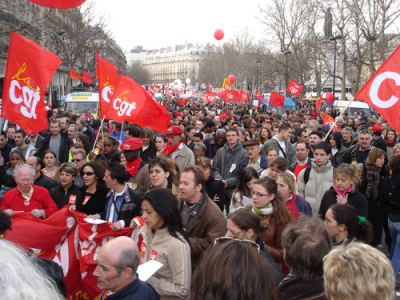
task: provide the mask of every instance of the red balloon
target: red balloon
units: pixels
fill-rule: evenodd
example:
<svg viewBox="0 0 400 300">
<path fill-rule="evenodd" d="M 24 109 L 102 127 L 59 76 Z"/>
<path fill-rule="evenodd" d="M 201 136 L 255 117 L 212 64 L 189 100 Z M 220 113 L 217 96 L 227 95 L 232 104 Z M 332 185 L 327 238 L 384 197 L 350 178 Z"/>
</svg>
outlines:
<svg viewBox="0 0 400 300">
<path fill-rule="evenodd" d="M 223 30 L 219 29 L 217 29 L 214 33 L 214 38 L 217 40 L 222 40 L 224 38 L 224 34 Z"/>
<path fill-rule="evenodd" d="M 233 74 L 231 74 L 227 77 L 230 82 L 233 83 L 236 81 L 236 76 Z"/>
</svg>

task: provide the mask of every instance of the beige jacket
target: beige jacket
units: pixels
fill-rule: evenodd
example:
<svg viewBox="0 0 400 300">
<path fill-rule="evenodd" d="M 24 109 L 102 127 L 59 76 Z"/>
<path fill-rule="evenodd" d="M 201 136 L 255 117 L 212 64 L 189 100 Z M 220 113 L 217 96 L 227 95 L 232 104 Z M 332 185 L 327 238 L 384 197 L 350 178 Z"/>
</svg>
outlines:
<svg viewBox="0 0 400 300">
<path fill-rule="evenodd" d="M 170 235 L 167 228 L 162 228 L 154 233 L 145 225 L 141 230 L 143 238 L 144 249 L 144 253 L 141 252 L 144 262 L 153 259 L 163 264 L 163 265 L 147 282 L 153 286 L 156 291 L 160 294 L 160 299 L 164 300 L 175 299 L 190 299 L 191 266 L 190 247 L 187 241 L 182 236 L 178 239 Z"/>
</svg>

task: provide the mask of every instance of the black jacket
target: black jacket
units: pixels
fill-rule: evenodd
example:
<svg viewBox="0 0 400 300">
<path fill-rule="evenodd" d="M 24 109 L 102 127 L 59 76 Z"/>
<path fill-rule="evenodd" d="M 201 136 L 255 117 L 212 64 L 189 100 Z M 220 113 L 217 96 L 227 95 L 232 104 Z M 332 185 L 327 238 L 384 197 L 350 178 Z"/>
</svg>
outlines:
<svg viewBox="0 0 400 300">
<path fill-rule="evenodd" d="M 57 186 L 57 182 L 53 180 L 47 176 L 41 174 L 34 182 L 34 184 L 45 188 L 50 191 L 53 188 Z"/>
<path fill-rule="evenodd" d="M 93 194 L 88 193 L 85 191 L 85 187 L 81 189 L 81 193 L 77 200 L 76 205 L 76 210 L 84 213 L 88 215 L 100 214 L 100 215 L 104 213 L 105 209 L 106 201 L 106 196 L 109 191 L 104 185 L 100 184 L 96 187 L 96 192 Z"/>
<path fill-rule="evenodd" d="M 317 300 L 325 300 L 327 299 L 324 292 L 324 282 L 322 277 L 316 280 L 307 281 L 294 274 L 290 273 L 280 283 L 278 287 L 278 293 L 282 299 L 289 300 L 304 300 L 308 299 Z"/>
<path fill-rule="evenodd" d="M 131 300 L 135 299 L 146 300 L 159 300 L 160 298 L 158 294 L 153 287 L 149 284 L 138 279 L 136 279 L 131 283 L 126 286 L 120 290 L 107 297 L 105 300 Z"/>
<path fill-rule="evenodd" d="M 225 203 L 229 203 L 226 201 L 228 200 L 226 196 L 224 183 L 220 180 L 215 179 L 211 176 L 205 183 L 206 191 L 210 199 L 214 201 L 221 210 L 222 211 L 223 211 Z M 220 201 L 215 201 L 215 196 L 217 196 L 219 200 Z"/>
<path fill-rule="evenodd" d="M 73 184 L 68 190 L 66 194 L 64 190 L 60 185 L 59 185 L 55 187 L 50 190 L 50 194 L 54 202 L 55 202 L 59 209 L 63 208 L 65 205 L 70 204 L 75 204 L 77 199 L 80 197 L 81 192 L 79 188 Z"/>
<path fill-rule="evenodd" d="M 69 150 L 72 143 L 70 139 L 66 136 L 62 134 L 61 135 L 60 147 L 59 152 L 59 157 L 57 157 L 58 161 L 61 163 L 67 162 L 69 157 Z M 42 143 L 40 147 L 39 152 L 40 157 L 43 157 L 46 150 L 49 149 L 50 140 L 51 136 L 48 136 L 50 137 L 45 138 Z"/>
<path fill-rule="evenodd" d="M 352 206 L 357 209 L 358 215 L 363 216 L 367 216 L 368 210 L 368 205 L 366 197 L 358 191 L 355 191 L 348 193 L 348 204 Z M 335 190 L 331 187 L 328 191 L 326 191 L 321 201 L 320 209 L 319 210 L 319 214 L 322 219 L 325 219 L 325 215 L 328 209 L 333 205 L 337 203 L 337 194 Z"/>
<path fill-rule="evenodd" d="M 391 176 L 387 176 L 383 181 L 384 200 L 384 204 L 387 209 L 388 217 L 391 221 L 400 222 L 400 168 L 392 172 Z"/>
<path fill-rule="evenodd" d="M 140 155 L 143 161 L 147 162 L 148 164 L 151 159 L 155 159 L 156 158 L 156 154 L 157 150 L 154 143 L 152 142 L 151 141 L 147 149 L 143 151 L 142 152 L 142 148 L 140 151 Z"/>
<path fill-rule="evenodd" d="M 137 216 L 141 216 L 141 193 L 137 190 L 133 190 L 129 188 L 122 194 L 123 200 L 119 210 L 117 212 L 117 220 L 123 220 L 125 224 L 125 227 L 129 227 L 131 219 Z M 106 204 L 105 208 L 104 213 L 100 214 L 102 219 L 105 220 L 108 212 L 108 208 L 111 207 L 114 197 L 115 192 L 111 190 L 107 195 L 106 200 Z"/>
<path fill-rule="evenodd" d="M 2 148 L 0 149 L 0 153 L 3 158 L 4 158 L 4 162 L 5 164 L 9 162 L 10 158 L 10 153 L 12 148 L 11 147 L 9 144 L 7 144 Z"/>
</svg>

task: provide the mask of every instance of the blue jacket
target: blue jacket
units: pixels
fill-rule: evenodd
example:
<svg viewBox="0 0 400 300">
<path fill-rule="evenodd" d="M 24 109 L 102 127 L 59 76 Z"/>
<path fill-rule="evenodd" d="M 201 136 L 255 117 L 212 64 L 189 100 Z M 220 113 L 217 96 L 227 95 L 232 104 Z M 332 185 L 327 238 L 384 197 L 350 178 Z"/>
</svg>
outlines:
<svg viewBox="0 0 400 300">
<path fill-rule="evenodd" d="M 296 195 L 296 205 L 300 213 L 302 213 L 307 216 L 312 216 L 312 209 L 310 204 L 301 197 L 298 195 Z"/>
<path fill-rule="evenodd" d="M 134 281 L 115 293 L 107 297 L 106 300 L 129 300 L 133 299 L 148 300 L 159 300 L 160 298 L 158 294 L 151 285 L 138 279 L 134 280 Z"/>
<path fill-rule="evenodd" d="M 240 175 L 243 169 L 246 168 L 249 162 L 249 158 L 247 156 L 240 161 L 238 169 L 238 174 Z M 265 156 L 264 155 L 260 155 L 260 167 L 264 170 L 268 168 L 268 162 Z M 258 175 L 260 175 L 259 173 Z"/>
</svg>

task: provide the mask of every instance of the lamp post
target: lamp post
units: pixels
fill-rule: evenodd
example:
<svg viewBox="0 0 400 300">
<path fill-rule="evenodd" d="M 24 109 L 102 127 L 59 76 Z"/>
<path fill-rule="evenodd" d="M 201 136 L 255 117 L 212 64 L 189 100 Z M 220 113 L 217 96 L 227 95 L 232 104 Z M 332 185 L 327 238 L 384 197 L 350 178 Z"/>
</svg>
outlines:
<svg viewBox="0 0 400 300">
<path fill-rule="evenodd" d="M 260 66 L 259 68 L 261 61 L 260 59 L 256 59 L 256 62 L 255 60 L 257 70 L 255 71 L 257 71 L 256 76 L 257 74 L 256 79 L 256 93 L 259 89 L 259 78 Z"/>
<path fill-rule="evenodd" d="M 287 50 L 283 53 L 285 57 L 285 88 L 284 86 L 285 92 L 285 97 L 286 95 L 286 89 L 288 85 L 289 76 L 288 63 L 288 54 L 289 56 L 292 52 L 289 50 Z"/>
<path fill-rule="evenodd" d="M 337 44 L 337 40 L 342 38 L 342 35 L 338 34 L 337 35 L 330 37 L 329 40 L 334 41 L 334 58 L 333 75 L 333 84 L 332 89 L 334 97 L 335 98 L 336 98 L 335 93 L 336 75 L 336 58 Z"/>
</svg>

